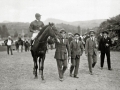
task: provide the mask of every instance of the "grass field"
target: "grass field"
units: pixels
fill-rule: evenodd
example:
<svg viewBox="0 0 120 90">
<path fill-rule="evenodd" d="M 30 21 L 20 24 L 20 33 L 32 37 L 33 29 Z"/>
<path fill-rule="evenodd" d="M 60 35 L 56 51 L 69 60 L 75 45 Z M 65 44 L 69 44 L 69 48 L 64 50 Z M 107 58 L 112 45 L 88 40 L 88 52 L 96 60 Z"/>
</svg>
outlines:
<svg viewBox="0 0 120 90">
<path fill-rule="evenodd" d="M 98 56 L 98 61 L 94 69 L 93 70 L 94 75 L 90 75 L 88 71 L 88 63 L 85 54 L 81 57 L 80 63 L 79 74 L 78 73 L 79 79 L 76 79 L 69 76 L 69 70 L 67 69 L 65 73 L 64 80 L 63 82 L 59 81 L 58 75 L 58 71 L 56 61 L 54 58 L 54 54 L 55 50 L 49 50 L 49 51 L 46 55 L 45 66 L 44 71 L 45 81 L 43 82 L 40 77 L 40 75 L 38 75 L 38 79 L 34 79 L 33 72 L 33 61 L 30 52 L 17 53 L 15 50 L 13 53 L 15 55 L 7 55 L 7 53 L 5 52 L 0 52 L 0 90 L 120 90 L 120 52 L 111 52 L 111 56 L 112 66 L 113 70 L 111 71 L 107 70 L 107 63 L 105 59 L 105 64 L 103 70 L 100 69 L 100 61 Z"/>
</svg>

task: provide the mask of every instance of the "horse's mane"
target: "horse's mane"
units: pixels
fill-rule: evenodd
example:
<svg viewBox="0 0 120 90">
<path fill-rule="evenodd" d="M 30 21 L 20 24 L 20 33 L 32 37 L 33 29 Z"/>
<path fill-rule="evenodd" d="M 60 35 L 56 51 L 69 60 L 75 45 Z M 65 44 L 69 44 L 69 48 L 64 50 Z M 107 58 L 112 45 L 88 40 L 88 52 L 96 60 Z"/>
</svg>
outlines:
<svg viewBox="0 0 120 90">
<path fill-rule="evenodd" d="M 38 34 L 36 38 L 38 38 L 44 31 L 49 25 L 45 25 L 47 26 L 44 26 Z"/>
</svg>

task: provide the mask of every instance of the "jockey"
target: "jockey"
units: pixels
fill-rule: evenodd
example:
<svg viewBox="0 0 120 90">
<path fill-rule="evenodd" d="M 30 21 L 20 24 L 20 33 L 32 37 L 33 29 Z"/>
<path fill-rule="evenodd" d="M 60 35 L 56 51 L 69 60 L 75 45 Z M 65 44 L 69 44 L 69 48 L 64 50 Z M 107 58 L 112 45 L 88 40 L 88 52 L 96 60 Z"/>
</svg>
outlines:
<svg viewBox="0 0 120 90">
<path fill-rule="evenodd" d="M 41 16 L 38 12 L 37 14 L 36 12 L 35 17 L 37 19 L 32 22 L 31 23 L 29 28 L 30 32 L 32 32 L 33 33 L 31 39 L 31 46 L 33 42 L 38 34 L 42 28 L 43 28 L 44 24 L 41 20 L 40 22 Z"/>
</svg>

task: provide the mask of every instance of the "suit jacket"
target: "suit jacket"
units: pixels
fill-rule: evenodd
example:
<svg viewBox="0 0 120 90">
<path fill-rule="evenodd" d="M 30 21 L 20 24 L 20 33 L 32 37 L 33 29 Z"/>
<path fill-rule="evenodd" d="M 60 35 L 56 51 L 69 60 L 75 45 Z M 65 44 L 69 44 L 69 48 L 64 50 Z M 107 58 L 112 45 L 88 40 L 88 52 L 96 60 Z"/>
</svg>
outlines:
<svg viewBox="0 0 120 90">
<path fill-rule="evenodd" d="M 71 55 L 70 47 L 68 39 L 64 39 L 64 43 L 63 44 L 63 39 L 61 38 L 59 38 L 60 42 L 61 43 L 57 42 L 55 43 L 56 51 L 55 52 L 55 56 L 53 56 L 57 59 L 66 60 L 67 58 L 67 53 L 68 51 L 68 56 L 72 56 Z"/>
<path fill-rule="evenodd" d="M 100 39 L 98 50 L 99 50 L 103 53 L 108 52 L 110 51 L 111 41 L 112 40 L 108 37 L 105 39 L 104 37 Z M 109 46 L 106 46 L 107 43 Z"/>
<path fill-rule="evenodd" d="M 4 42 L 7 47 L 8 45 L 7 44 L 8 40 L 7 38 Z M 12 45 L 13 44 L 13 40 L 11 38 L 10 40 L 12 41 Z"/>
<path fill-rule="evenodd" d="M 99 35 L 97 39 L 99 44 L 100 41 L 103 36 Z"/>
<path fill-rule="evenodd" d="M 77 44 L 75 40 L 73 40 L 70 44 L 71 54 L 71 58 L 76 58 L 77 55 L 78 59 L 83 53 L 83 48 L 84 50 L 82 42 L 78 40 Z"/>
<path fill-rule="evenodd" d="M 91 39 L 92 38 L 88 38 L 86 41 L 85 49 L 85 53 L 89 55 L 97 55 L 97 45 L 98 47 L 97 43 L 97 39 L 95 38 L 93 42 Z"/>
</svg>

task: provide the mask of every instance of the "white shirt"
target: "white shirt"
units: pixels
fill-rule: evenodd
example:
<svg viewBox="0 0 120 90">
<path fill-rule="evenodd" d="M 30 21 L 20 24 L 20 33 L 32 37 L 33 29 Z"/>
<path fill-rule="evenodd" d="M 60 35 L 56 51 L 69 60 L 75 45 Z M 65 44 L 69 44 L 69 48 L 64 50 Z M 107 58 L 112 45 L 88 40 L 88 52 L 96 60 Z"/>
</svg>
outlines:
<svg viewBox="0 0 120 90">
<path fill-rule="evenodd" d="M 63 38 L 63 42 L 64 44 L 64 40 Z"/>
<path fill-rule="evenodd" d="M 8 39 L 7 45 L 12 45 L 12 40 Z"/>
<path fill-rule="evenodd" d="M 91 40 L 94 41 L 95 37 L 91 37 Z"/>
<path fill-rule="evenodd" d="M 74 41 L 78 43 L 79 40 L 76 40 Z"/>
</svg>

